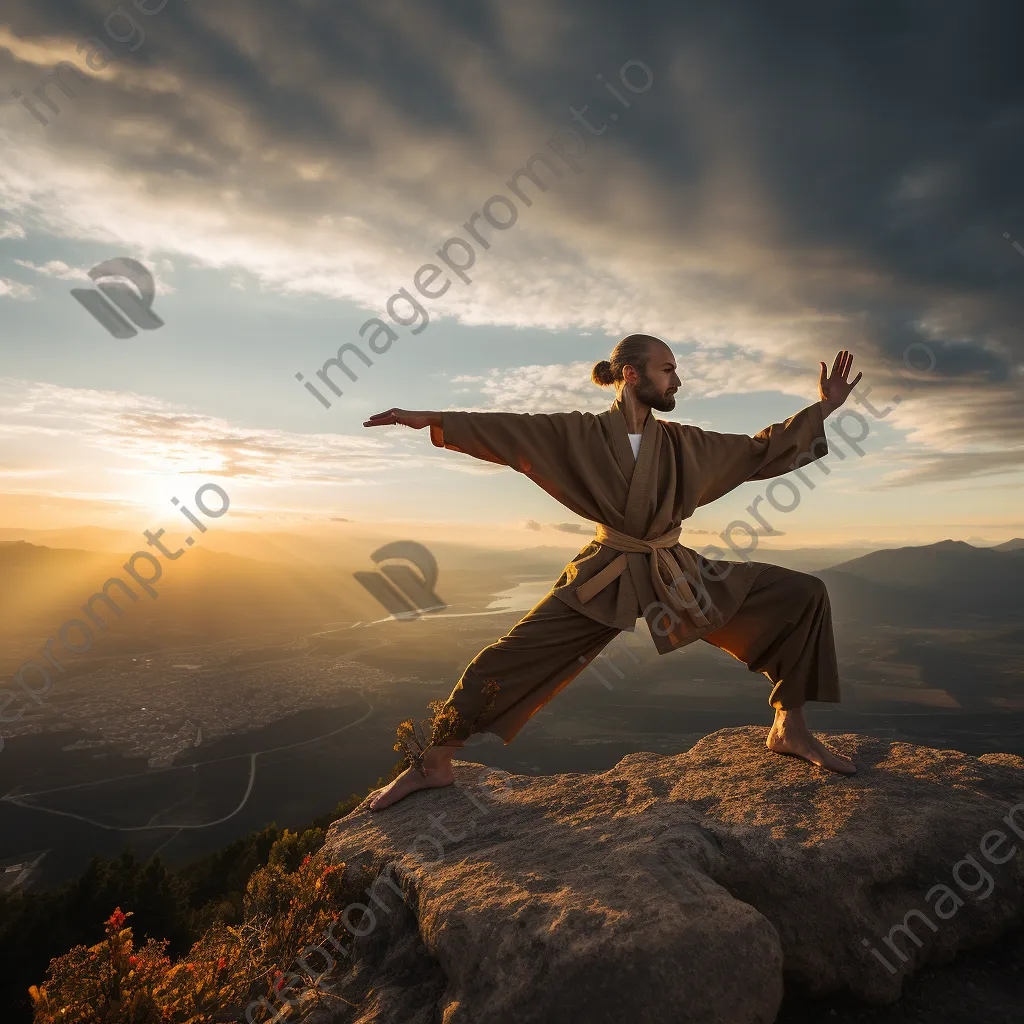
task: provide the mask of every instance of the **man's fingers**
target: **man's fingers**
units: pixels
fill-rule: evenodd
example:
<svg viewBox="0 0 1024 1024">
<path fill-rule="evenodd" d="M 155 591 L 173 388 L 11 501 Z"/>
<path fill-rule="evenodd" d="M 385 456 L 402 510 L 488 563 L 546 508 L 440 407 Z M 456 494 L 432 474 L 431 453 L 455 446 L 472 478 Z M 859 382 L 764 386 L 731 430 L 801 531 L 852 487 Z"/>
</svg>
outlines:
<svg viewBox="0 0 1024 1024">
<path fill-rule="evenodd" d="M 364 422 L 363 426 L 391 425 L 399 422 L 397 416 L 393 412 L 377 413 Z"/>
<path fill-rule="evenodd" d="M 851 387 L 855 387 L 862 377 L 863 373 L 859 371 L 857 375 L 852 382 Z"/>
<path fill-rule="evenodd" d="M 834 368 L 834 375 L 844 381 L 850 369 L 852 362 L 852 357 L 848 350 L 841 350 L 837 357 L 837 364 Z"/>
</svg>

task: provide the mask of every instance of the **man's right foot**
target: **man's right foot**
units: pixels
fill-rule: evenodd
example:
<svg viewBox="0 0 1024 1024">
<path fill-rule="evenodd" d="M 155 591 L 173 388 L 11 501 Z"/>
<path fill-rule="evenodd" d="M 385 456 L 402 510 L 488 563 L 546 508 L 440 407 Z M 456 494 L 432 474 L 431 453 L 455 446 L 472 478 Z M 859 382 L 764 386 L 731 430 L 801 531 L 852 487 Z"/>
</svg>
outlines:
<svg viewBox="0 0 1024 1024">
<path fill-rule="evenodd" d="M 797 735 L 787 734 L 787 730 L 779 730 L 773 724 L 766 740 L 766 747 L 773 752 L 802 758 L 818 766 L 840 774 L 855 774 L 857 769 L 852 760 L 829 747 L 806 730 L 794 731 Z"/>
<path fill-rule="evenodd" d="M 432 764 L 429 759 L 425 765 L 426 775 L 421 775 L 414 766 L 410 766 L 389 784 L 376 792 L 372 797 L 369 804 L 371 810 L 380 810 L 400 800 L 409 794 L 420 789 L 443 787 L 454 783 L 454 770 L 449 759 L 437 759 Z"/>
</svg>

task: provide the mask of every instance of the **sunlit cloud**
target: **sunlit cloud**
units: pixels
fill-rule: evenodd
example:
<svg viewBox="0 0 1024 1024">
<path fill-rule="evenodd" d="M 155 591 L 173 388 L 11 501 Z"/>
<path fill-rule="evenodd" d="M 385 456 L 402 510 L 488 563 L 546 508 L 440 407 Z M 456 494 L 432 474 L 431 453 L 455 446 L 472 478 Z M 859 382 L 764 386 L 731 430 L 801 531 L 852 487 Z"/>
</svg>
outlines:
<svg viewBox="0 0 1024 1024">
<path fill-rule="evenodd" d="M 0 436 L 42 436 L 74 442 L 113 457 L 115 467 L 123 459 L 127 467 L 140 464 L 154 471 L 234 478 L 254 484 L 367 482 L 376 472 L 417 462 L 418 457 L 405 449 L 403 439 L 387 440 L 315 433 L 304 434 L 280 430 L 245 428 L 147 396 L 6 380 L 0 382 L 0 393 L 6 392 L 6 408 L 0 412 Z"/>
<path fill-rule="evenodd" d="M 29 260 L 15 259 L 14 263 L 37 273 L 63 280 L 91 281 L 86 269 L 72 267 L 60 260 L 52 260 L 44 264 L 38 265 Z"/>
<path fill-rule="evenodd" d="M 62 260 L 51 260 L 44 264 L 36 264 L 29 260 L 15 259 L 14 262 L 24 268 L 58 280 L 93 282 L 87 268 L 70 266 Z M 170 295 L 177 289 L 165 279 L 174 271 L 173 263 L 165 258 L 153 263 L 142 262 L 152 274 L 154 293 L 158 295 Z"/>
<path fill-rule="evenodd" d="M 5 297 L 14 299 L 27 300 L 34 298 L 34 290 L 31 286 L 5 278 L 0 277 L 0 297 Z"/>
</svg>

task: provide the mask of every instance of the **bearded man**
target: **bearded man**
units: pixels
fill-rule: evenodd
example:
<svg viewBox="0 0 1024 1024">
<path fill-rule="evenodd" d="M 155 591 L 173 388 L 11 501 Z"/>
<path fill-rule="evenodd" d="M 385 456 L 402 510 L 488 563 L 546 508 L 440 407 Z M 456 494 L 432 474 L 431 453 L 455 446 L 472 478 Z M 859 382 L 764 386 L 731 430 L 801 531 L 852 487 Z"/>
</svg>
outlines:
<svg viewBox="0 0 1024 1024">
<path fill-rule="evenodd" d="M 769 751 L 798 757 L 832 772 L 855 773 L 854 763 L 813 736 L 803 716 L 806 702 L 839 702 L 840 692 L 830 604 L 825 584 L 815 576 L 767 563 L 710 559 L 679 543 L 681 525 L 693 512 L 746 482 L 780 476 L 828 454 L 823 419 L 843 404 L 862 376 L 847 380 L 854 359 L 846 349 L 837 353 L 830 374 L 820 362 L 819 401 L 753 435 L 721 433 L 655 417 L 653 411 L 672 412 L 680 382 L 671 348 L 657 337 L 629 334 L 591 372 L 595 384 L 615 387 L 616 399 L 606 412 L 525 413 L 389 410 L 371 417 L 363 426 L 401 425 L 429 430 L 432 444 L 518 470 L 578 515 L 597 524 L 595 536 L 566 567 L 550 591 L 508 634 L 475 656 L 445 702 L 435 702 L 430 742 L 417 749 L 408 722 L 398 732 L 411 760 L 409 768 L 371 798 L 370 808 L 378 811 L 418 789 L 452 784 L 452 758 L 472 733 L 489 731 L 509 743 L 529 718 L 578 675 L 618 633 L 644 616 L 660 655 L 701 639 L 724 650 L 774 683 L 768 699 L 776 714 L 765 741 Z"/>
</svg>

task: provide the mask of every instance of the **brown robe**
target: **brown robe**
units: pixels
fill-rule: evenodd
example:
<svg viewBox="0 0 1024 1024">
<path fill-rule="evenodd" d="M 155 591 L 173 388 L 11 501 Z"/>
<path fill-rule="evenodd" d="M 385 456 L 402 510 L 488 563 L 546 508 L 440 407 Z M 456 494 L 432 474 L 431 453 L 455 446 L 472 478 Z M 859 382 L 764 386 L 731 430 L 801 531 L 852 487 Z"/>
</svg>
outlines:
<svg viewBox="0 0 1024 1024">
<path fill-rule="evenodd" d="M 657 418 L 652 409 L 644 424 L 638 457 L 634 459 L 621 406 L 617 398 L 608 410 L 599 414 L 577 411 L 546 414 L 444 411 L 441 426 L 430 426 L 431 443 L 521 471 L 575 514 L 609 528 L 613 539 L 661 540 L 662 550 L 620 550 L 592 539 L 567 565 L 551 592 L 569 607 L 604 625 L 632 631 L 639 616 L 645 616 L 659 654 L 691 643 L 724 625 L 735 613 L 766 563 L 709 559 L 673 539 L 671 533 L 697 510 L 747 481 L 781 476 L 829 453 L 819 402 L 751 436 L 704 430 L 696 426 Z M 584 585 L 614 563 L 618 564 L 588 588 Z"/>
</svg>

